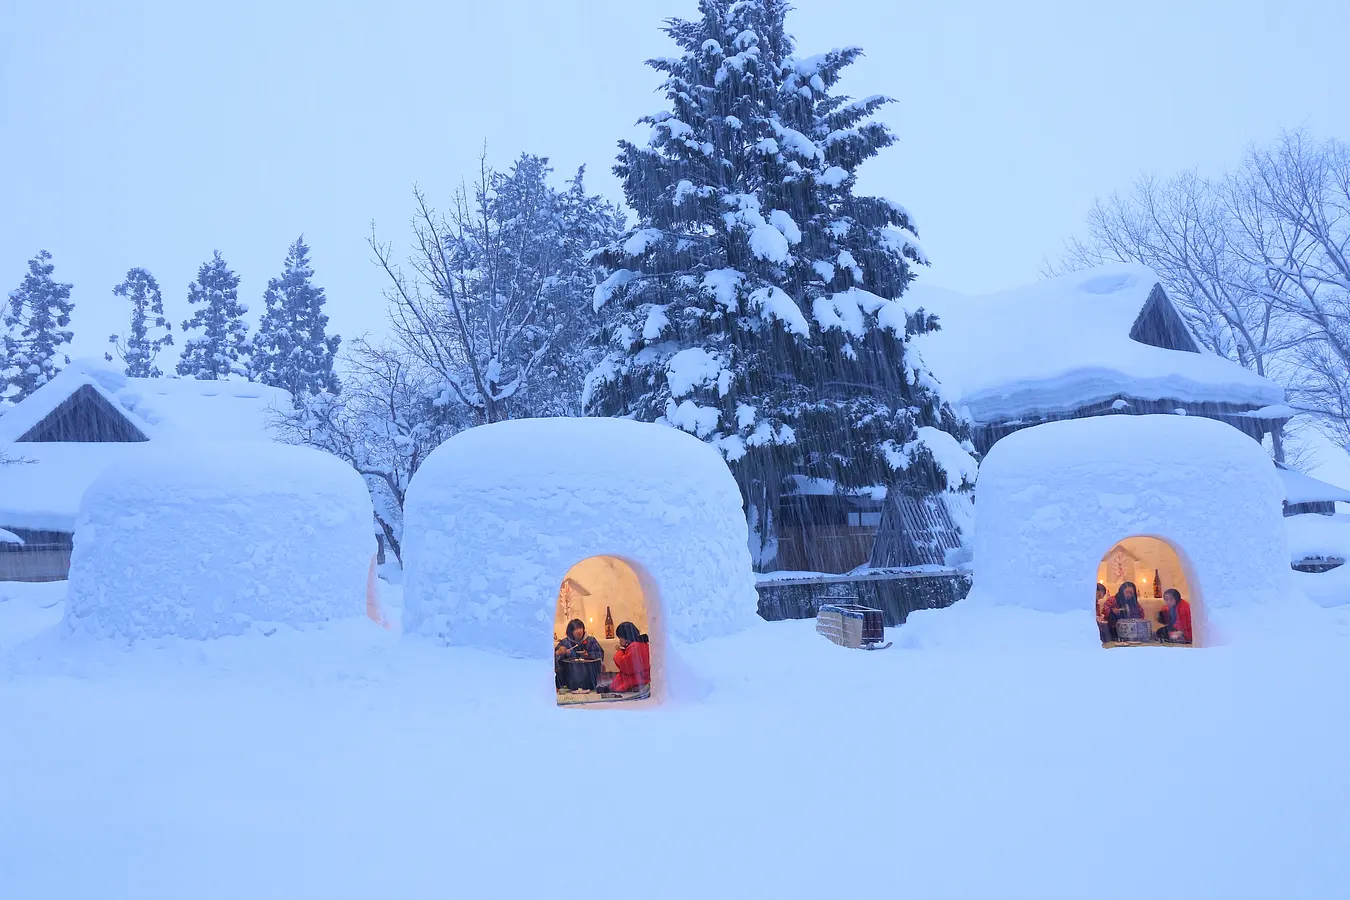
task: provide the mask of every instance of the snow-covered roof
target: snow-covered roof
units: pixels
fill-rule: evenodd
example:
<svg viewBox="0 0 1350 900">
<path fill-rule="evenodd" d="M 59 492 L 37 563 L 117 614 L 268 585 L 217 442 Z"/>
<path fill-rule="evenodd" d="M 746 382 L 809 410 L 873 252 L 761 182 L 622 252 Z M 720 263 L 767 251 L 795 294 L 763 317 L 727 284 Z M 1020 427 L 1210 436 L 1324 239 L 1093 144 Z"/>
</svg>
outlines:
<svg viewBox="0 0 1350 900">
<path fill-rule="evenodd" d="M 1342 502 L 1350 502 L 1350 491 L 1324 482 L 1298 471 L 1277 467 L 1277 472 L 1284 486 L 1287 503 L 1294 504 L 1335 501 Z"/>
<path fill-rule="evenodd" d="M 269 424 L 274 411 L 290 407 L 289 393 L 256 383 L 129 378 L 100 364 L 80 361 L 71 365 L 0 418 L 0 444 L 8 455 L 28 462 L 0 467 L 0 526 L 45 530 L 72 531 L 83 493 L 109 465 L 131 461 L 152 447 L 169 443 L 228 444 L 253 443 L 269 440 Z M 149 439 L 145 442 L 13 442 L 40 423 L 73 394 L 88 386 Z"/>
<path fill-rule="evenodd" d="M 76 361 L 0 418 L 0 441 L 16 441 L 54 411 L 59 405 L 85 385 L 97 392 L 150 440 L 231 441 L 269 439 L 268 426 L 274 411 L 288 408 L 291 402 L 287 391 L 249 382 L 130 378 L 97 362 Z"/>
<path fill-rule="evenodd" d="M 26 442 L 7 447 L 9 454 L 18 459 L 18 463 L 0 466 L 0 527 L 73 532 L 81 500 L 86 490 L 110 465 L 140 456 L 153 446 L 153 442 L 117 443 L 80 443 Z"/>
<path fill-rule="evenodd" d="M 938 314 L 942 331 L 915 337 L 913 346 L 941 383 L 942 395 L 978 423 L 1005 421 L 1030 415 L 1066 412 L 1120 396 L 1196 403 L 1215 402 L 1256 407 L 1279 407 L 1271 412 L 1288 415 L 1281 386 L 1213 353 L 1165 349 L 1131 339 L 1132 331 L 1159 281 L 1155 273 L 1142 266 L 1122 264 L 1099 267 L 987 296 L 969 297 L 916 283 L 904 295 L 906 308 Z M 1185 330 L 1178 317 L 1176 327 Z"/>
<path fill-rule="evenodd" d="M 837 488 L 836 482 L 831 479 L 792 474 L 787 476 L 793 485 L 789 495 L 798 496 L 833 496 L 840 493 Z M 846 492 L 842 495 L 881 501 L 885 500 L 888 488 L 884 485 L 875 485 Z"/>
</svg>

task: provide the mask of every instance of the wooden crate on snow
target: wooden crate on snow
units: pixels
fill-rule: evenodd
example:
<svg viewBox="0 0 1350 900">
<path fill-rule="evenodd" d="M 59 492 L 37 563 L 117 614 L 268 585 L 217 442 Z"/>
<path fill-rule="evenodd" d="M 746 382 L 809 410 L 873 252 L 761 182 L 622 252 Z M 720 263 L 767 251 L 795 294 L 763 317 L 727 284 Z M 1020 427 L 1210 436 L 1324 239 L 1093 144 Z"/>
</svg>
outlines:
<svg viewBox="0 0 1350 900">
<path fill-rule="evenodd" d="M 880 643 L 884 638 L 884 627 L 882 611 L 857 604 L 842 603 L 821 604 L 817 617 L 816 631 L 833 642 L 842 646 L 857 649 Z"/>
</svg>

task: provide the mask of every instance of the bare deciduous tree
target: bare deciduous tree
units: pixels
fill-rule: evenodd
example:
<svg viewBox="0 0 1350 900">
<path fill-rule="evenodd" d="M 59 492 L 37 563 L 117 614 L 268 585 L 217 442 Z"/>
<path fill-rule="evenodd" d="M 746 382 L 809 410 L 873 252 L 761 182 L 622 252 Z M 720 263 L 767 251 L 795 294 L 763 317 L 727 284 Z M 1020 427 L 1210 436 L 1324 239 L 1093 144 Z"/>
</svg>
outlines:
<svg viewBox="0 0 1350 900">
<path fill-rule="evenodd" d="M 1292 360 L 1299 373 L 1288 385 L 1296 400 L 1319 415 L 1321 424 L 1343 445 L 1350 444 L 1350 148 L 1338 141 L 1316 142 L 1301 130 L 1284 134 L 1271 148 L 1253 148 L 1241 170 L 1228 180 L 1228 203 L 1238 236 L 1237 251 L 1245 263 L 1260 274 L 1254 280 L 1255 289 L 1295 324 L 1302 339 L 1295 345 Z"/>
<path fill-rule="evenodd" d="M 1293 403 L 1315 415 L 1319 424 L 1343 445 L 1350 445 L 1350 148 L 1338 141 L 1317 142 L 1301 131 L 1286 133 L 1270 147 L 1252 147 L 1237 172 L 1209 180 L 1189 171 L 1164 181 L 1152 176 L 1141 178 L 1129 193 L 1097 201 L 1089 213 L 1086 237 L 1071 241 L 1055 271 L 1114 261 L 1139 262 L 1155 270 L 1199 339 L 1211 350 L 1284 384 Z M 1276 439 L 1276 458 L 1284 458 L 1282 442 Z"/>
<path fill-rule="evenodd" d="M 374 345 L 363 339 L 352 342 L 346 353 L 342 395 L 328 393 L 306 396 L 295 410 L 286 410 L 278 416 L 277 426 L 285 440 L 317 447 L 343 459 L 365 478 L 374 502 L 376 520 L 388 546 L 400 561 L 404 503 L 409 482 L 429 453 L 445 439 L 470 423 L 455 417 L 455 409 L 433 403 L 436 376 L 396 347 Z"/>
<path fill-rule="evenodd" d="M 1086 238 L 1070 240 L 1059 269 L 1072 269 L 1112 262 L 1138 262 L 1154 270 L 1199 340 L 1209 349 L 1263 375 L 1277 378 L 1281 354 L 1296 343 L 1300 336 L 1280 314 L 1279 305 L 1260 288 L 1259 268 L 1251 267 L 1237 250 L 1224 184 L 1207 181 L 1194 172 L 1186 172 L 1164 181 L 1154 176 L 1140 177 L 1129 194 L 1096 201 L 1089 213 Z"/>
<path fill-rule="evenodd" d="M 406 271 L 395 259 L 391 245 L 371 236 L 370 244 L 391 285 L 387 293 L 396 340 L 442 382 L 445 395 L 471 409 L 480 424 L 509 418 L 512 402 L 551 347 L 548 331 L 535 328 L 554 284 L 561 250 L 552 194 L 546 183 L 547 160 L 523 155 L 509 174 L 493 172 L 483 157 L 475 185 L 458 189 L 448 214 L 437 213 L 421 190 L 414 191 L 413 251 Z"/>
</svg>

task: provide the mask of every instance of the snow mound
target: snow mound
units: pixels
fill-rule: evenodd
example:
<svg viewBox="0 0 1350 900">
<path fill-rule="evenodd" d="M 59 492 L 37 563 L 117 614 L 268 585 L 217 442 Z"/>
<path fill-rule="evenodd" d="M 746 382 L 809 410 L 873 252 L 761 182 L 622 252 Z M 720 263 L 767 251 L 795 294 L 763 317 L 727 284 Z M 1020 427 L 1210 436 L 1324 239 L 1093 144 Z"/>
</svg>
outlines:
<svg viewBox="0 0 1350 900">
<path fill-rule="evenodd" d="M 1327 516 L 1315 514 L 1305 514 L 1288 517 L 1285 521 L 1288 532 L 1290 562 L 1320 558 L 1336 558 L 1350 562 L 1350 515 Z"/>
<path fill-rule="evenodd" d="M 1179 555 L 1197 615 L 1207 617 L 1205 644 L 1223 642 L 1227 611 L 1296 601 L 1282 511 L 1283 487 L 1262 447 L 1227 424 L 1197 417 L 1115 415 L 1057 422 L 1018 431 L 1000 440 L 983 460 L 976 489 L 977 526 L 974 541 L 974 584 L 966 607 L 1021 606 L 1048 612 L 1080 612 L 1075 631 L 1095 637 L 1093 609 L 1097 567 L 1105 554 L 1124 537 L 1147 536 L 1166 540 Z"/>
<path fill-rule="evenodd" d="M 118 462 L 140 459 L 159 445 L 152 442 L 96 442 L 86 443 L 64 442 L 26 442 L 5 446 L 13 456 L 23 460 L 22 464 L 0 466 L 0 525 L 12 528 L 73 532 L 83 494 L 105 469 Z"/>
<path fill-rule="evenodd" d="M 1295 584 L 1305 595 L 1316 604 L 1323 607 L 1337 607 L 1350 608 L 1350 565 L 1343 565 L 1325 572 L 1313 573 L 1294 571 Z"/>
<path fill-rule="evenodd" d="M 405 510 L 404 633 L 419 633 L 442 643 L 491 649 L 520 657 L 548 659 L 560 586 L 572 565 L 594 556 L 617 556 L 641 576 L 653 640 L 686 643 L 739 631 L 755 619 L 757 599 L 739 490 L 718 451 L 694 437 L 668 426 L 605 418 L 514 420 L 473 428 L 450 439 L 429 456 L 410 484 Z"/>
<path fill-rule="evenodd" d="M 294 626 L 365 615 L 366 575 L 375 547 L 371 534 L 372 507 L 362 478 L 335 457 L 304 447 L 251 443 L 232 445 L 175 445 L 170 448 L 154 447 L 105 469 L 84 494 L 76 527 L 65 622 L 68 631 L 135 639 L 171 636 L 201 639 L 244 633 L 254 627 Z"/>
</svg>

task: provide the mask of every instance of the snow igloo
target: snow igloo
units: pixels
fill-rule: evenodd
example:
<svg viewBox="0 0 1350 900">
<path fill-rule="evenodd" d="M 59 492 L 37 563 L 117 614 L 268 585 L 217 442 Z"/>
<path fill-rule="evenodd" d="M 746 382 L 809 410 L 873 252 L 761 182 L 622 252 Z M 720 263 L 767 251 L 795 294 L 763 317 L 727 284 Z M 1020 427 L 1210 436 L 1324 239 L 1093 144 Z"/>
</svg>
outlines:
<svg viewBox="0 0 1350 900">
<path fill-rule="evenodd" d="M 649 639 L 651 700 L 682 690 L 681 679 L 693 679 L 679 663 L 677 646 L 738 631 L 755 619 L 757 601 L 740 492 L 719 452 L 695 437 L 668 426 L 607 418 L 559 418 L 509 421 L 472 428 L 453 437 L 430 454 L 413 479 L 406 498 L 404 537 L 404 631 L 444 644 L 481 648 L 540 662 L 539 684 L 547 683 L 547 666 L 562 667 L 555 654 L 570 621 L 582 620 L 588 637 L 595 637 L 608 667 L 615 658 L 619 637 L 606 626 L 630 622 Z"/>
<path fill-rule="evenodd" d="M 376 546 L 372 534 L 372 506 L 363 478 L 336 457 L 310 448 L 259 442 L 235 445 L 141 444 L 101 475 L 84 494 L 76 525 L 65 616 L 67 630 L 133 639 L 171 636 L 206 639 L 283 625 L 302 626 L 366 614 L 367 575 Z"/>
<path fill-rule="evenodd" d="M 1253 623 L 1273 625 L 1279 618 L 1264 612 L 1290 601 L 1291 577 L 1282 509 L 1283 489 L 1270 459 L 1259 444 L 1227 424 L 1202 417 L 1113 415 L 1049 423 L 1018 431 L 997 442 L 981 464 L 977 481 L 973 588 L 962 605 L 967 616 L 990 607 L 1012 606 L 1053 613 L 1075 612 L 1071 625 L 1074 640 L 1097 641 L 1095 606 L 1096 583 L 1107 582 L 1109 595 L 1124 581 L 1135 579 L 1147 623 L 1154 627 L 1164 588 L 1178 590 L 1190 605 L 1196 647 L 1224 643 Z"/>
</svg>

